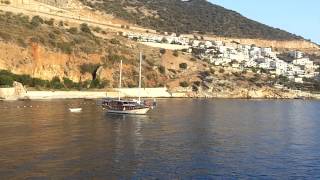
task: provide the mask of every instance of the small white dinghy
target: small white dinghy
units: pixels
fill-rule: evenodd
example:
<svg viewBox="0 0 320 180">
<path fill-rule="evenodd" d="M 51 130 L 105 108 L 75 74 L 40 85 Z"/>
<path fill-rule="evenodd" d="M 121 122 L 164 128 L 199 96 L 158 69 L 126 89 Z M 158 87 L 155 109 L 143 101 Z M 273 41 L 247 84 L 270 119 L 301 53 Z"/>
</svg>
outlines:
<svg viewBox="0 0 320 180">
<path fill-rule="evenodd" d="M 81 112 L 82 110 L 82 108 L 69 108 L 69 111 L 73 113 Z"/>
</svg>

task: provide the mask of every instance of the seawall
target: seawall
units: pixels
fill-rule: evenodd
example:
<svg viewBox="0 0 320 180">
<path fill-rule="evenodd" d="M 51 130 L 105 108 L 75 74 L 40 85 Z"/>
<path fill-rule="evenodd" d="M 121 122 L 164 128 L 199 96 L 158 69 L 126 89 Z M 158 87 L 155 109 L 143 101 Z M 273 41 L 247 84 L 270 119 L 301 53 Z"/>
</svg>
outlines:
<svg viewBox="0 0 320 180">
<path fill-rule="evenodd" d="M 124 88 L 122 89 L 112 89 L 105 91 L 28 91 L 24 97 L 20 97 L 20 98 L 24 99 L 37 100 L 61 99 L 97 99 L 102 98 L 109 97 L 113 98 L 118 97 L 120 91 L 120 96 L 123 97 L 129 97 L 133 98 L 139 96 L 147 98 L 168 98 L 172 97 L 171 93 L 169 93 L 167 88 L 142 88 L 140 91 L 139 88 Z M 11 92 L 13 90 L 7 90 Z M 19 97 L 16 97 L 16 99 L 19 99 Z"/>
<path fill-rule="evenodd" d="M 28 91 L 26 97 L 28 99 L 35 100 L 39 100 L 58 99 L 95 99 L 102 98 L 106 97 L 106 92 L 102 92 L 86 91 Z"/>
</svg>

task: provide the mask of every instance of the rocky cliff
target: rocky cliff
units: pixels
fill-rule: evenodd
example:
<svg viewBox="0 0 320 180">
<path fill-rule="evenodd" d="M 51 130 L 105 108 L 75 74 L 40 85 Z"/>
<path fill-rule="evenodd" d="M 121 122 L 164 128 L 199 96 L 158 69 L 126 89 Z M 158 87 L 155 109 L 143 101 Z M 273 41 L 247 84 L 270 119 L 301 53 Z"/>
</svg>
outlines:
<svg viewBox="0 0 320 180">
<path fill-rule="evenodd" d="M 92 76 L 91 78 L 90 75 L 82 74 L 80 72 L 80 65 L 88 62 L 87 59 L 90 59 L 90 63 L 99 63 L 100 61 L 101 55 L 93 54 L 86 57 L 82 57 L 61 53 L 52 51 L 36 43 L 32 43 L 26 48 L 19 47 L 18 45 L 9 43 L 0 43 L 0 69 L 10 70 L 12 72 L 18 74 L 28 74 L 35 77 L 47 80 L 51 80 L 54 76 L 63 77 L 67 77 L 73 81 L 78 82 L 81 80 L 92 80 Z"/>
</svg>

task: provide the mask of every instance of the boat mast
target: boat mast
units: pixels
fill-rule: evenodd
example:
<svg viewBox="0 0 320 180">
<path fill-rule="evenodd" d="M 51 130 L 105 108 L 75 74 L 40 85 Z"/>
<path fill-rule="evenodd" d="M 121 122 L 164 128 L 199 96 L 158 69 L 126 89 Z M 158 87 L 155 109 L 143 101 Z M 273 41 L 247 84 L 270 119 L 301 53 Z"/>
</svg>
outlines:
<svg viewBox="0 0 320 180">
<path fill-rule="evenodd" d="M 140 52 L 140 56 L 139 71 L 139 104 L 141 101 L 141 84 L 142 74 L 141 76 L 142 72 L 142 66 L 141 68 L 142 64 L 142 52 Z"/>
<path fill-rule="evenodd" d="M 118 96 L 118 100 L 120 100 L 120 89 L 122 86 L 122 61 L 121 59 L 120 66 L 120 70 L 119 83 Z"/>
</svg>

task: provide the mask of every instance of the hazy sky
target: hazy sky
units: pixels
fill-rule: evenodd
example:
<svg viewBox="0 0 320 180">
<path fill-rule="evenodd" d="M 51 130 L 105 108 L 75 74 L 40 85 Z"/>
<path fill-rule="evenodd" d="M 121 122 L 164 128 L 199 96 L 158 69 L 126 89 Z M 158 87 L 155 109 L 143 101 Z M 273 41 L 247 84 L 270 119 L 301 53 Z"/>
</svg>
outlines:
<svg viewBox="0 0 320 180">
<path fill-rule="evenodd" d="M 304 37 L 320 44 L 320 0 L 208 0 L 211 2 L 232 10 L 234 10 L 245 16 L 249 18 L 271 26 L 279 28 Z"/>
</svg>

